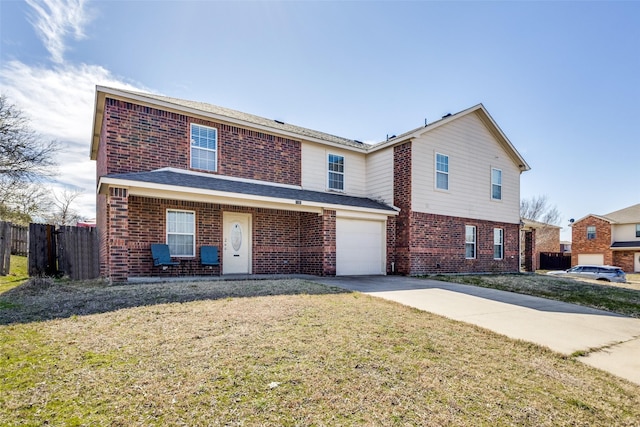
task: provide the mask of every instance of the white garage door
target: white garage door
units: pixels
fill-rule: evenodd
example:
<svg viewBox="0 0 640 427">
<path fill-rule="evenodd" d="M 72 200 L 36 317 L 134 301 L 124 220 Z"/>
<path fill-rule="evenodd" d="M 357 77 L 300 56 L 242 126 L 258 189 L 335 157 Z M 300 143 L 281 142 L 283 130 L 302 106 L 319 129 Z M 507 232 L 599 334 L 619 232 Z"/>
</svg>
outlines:
<svg viewBox="0 0 640 427">
<path fill-rule="evenodd" d="M 578 257 L 578 264 L 583 265 L 604 265 L 604 255 L 602 254 L 579 254 Z"/>
<path fill-rule="evenodd" d="M 336 275 L 375 275 L 384 274 L 385 252 L 385 223 L 381 221 L 358 220 L 352 219 L 337 218 L 336 223 Z"/>
</svg>

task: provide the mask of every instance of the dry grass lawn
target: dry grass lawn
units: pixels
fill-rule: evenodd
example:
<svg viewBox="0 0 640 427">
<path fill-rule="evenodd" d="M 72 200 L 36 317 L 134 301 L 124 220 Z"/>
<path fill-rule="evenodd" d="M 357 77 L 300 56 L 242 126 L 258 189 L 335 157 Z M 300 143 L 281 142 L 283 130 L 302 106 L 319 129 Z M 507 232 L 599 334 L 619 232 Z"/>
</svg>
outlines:
<svg viewBox="0 0 640 427">
<path fill-rule="evenodd" d="M 10 306 L 0 309 L 0 419 L 3 425 L 84 425 L 117 426 L 182 425 L 198 426 L 221 425 L 402 425 L 637 426 L 640 419 L 640 387 L 540 347 L 507 338 L 482 329 L 357 293 L 344 293 L 300 280 L 281 281 L 194 283 L 105 287 L 98 283 L 53 285 L 33 284 L 0 295 Z M 41 305 L 49 300 L 52 308 L 48 313 Z M 122 295 L 136 302 L 124 304 Z"/>
</svg>

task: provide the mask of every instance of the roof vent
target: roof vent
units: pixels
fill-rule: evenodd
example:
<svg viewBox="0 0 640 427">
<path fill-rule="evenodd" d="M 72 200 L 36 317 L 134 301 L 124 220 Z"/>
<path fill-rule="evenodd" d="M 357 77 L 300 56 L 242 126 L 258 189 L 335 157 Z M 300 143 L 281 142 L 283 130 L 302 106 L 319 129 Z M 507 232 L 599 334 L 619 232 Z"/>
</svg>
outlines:
<svg viewBox="0 0 640 427">
<path fill-rule="evenodd" d="M 353 141 L 359 144 L 363 144 L 363 142 L 358 140 L 355 140 Z"/>
<path fill-rule="evenodd" d="M 282 121 L 274 119 L 275 122 L 279 124 L 286 124 Z"/>
<path fill-rule="evenodd" d="M 452 115 L 451 113 L 448 113 L 443 116 L 442 117 L 443 119 L 448 117 Z"/>
</svg>

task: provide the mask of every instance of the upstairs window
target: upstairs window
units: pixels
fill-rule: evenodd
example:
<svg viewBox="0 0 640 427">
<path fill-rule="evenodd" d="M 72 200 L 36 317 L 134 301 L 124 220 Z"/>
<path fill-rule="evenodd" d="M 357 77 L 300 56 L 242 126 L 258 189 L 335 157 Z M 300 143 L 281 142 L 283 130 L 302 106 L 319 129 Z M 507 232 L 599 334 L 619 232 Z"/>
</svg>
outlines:
<svg viewBox="0 0 640 427">
<path fill-rule="evenodd" d="M 491 170 L 491 192 L 492 196 L 491 196 L 493 200 L 502 200 L 502 170 L 493 168 Z"/>
<path fill-rule="evenodd" d="M 499 228 L 494 228 L 494 259 L 499 260 L 503 259 L 504 253 L 504 230 Z"/>
<path fill-rule="evenodd" d="M 195 211 L 167 210 L 167 221 L 166 225 L 167 235 L 167 242 L 171 256 L 176 257 L 191 257 L 195 256 Z"/>
<path fill-rule="evenodd" d="M 636 224 L 636 231 L 635 235 L 636 237 L 640 237 L 640 224 Z"/>
<path fill-rule="evenodd" d="M 465 228 L 465 259 L 476 259 L 476 227 L 468 225 Z"/>
<path fill-rule="evenodd" d="M 448 181 L 449 173 L 449 157 L 440 153 L 436 153 L 436 188 L 442 190 L 449 190 L 449 179 Z"/>
<path fill-rule="evenodd" d="M 328 159 L 328 188 L 332 190 L 344 191 L 344 157 L 339 155 L 329 154 Z"/>
<path fill-rule="evenodd" d="M 217 129 L 205 126 L 195 124 L 191 124 L 190 147 L 191 145 L 191 168 L 216 172 L 217 168 Z"/>
<path fill-rule="evenodd" d="M 588 226 L 587 229 L 587 238 L 588 240 L 592 240 L 596 239 L 596 227 L 594 226 Z"/>
</svg>

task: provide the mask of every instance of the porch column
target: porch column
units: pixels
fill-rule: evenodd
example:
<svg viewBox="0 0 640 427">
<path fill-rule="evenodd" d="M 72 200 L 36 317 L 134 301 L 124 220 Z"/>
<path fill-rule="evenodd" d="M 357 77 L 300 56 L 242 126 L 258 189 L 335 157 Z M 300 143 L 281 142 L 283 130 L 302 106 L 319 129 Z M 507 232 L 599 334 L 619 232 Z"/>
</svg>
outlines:
<svg viewBox="0 0 640 427">
<path fill-rule="evenodd" d="M 323 244 L 322 246 L 323 250 L 322 255 L 322 276 L 336 276 L 336 211 L 332 210 L 325 210 L 322 215 L 322 240 Z"/>
<path fill-rule="evenodd" d="M 127 281 L 129 270 L 129 258 L 128 243 L 129 239 L 128 220 L 128 188 L 110 187 L 109 190 L 107 204 L 107 215 L 108 227 L 107 237 L 108 267 L 108 277 L 111 282 L 123 282 Z"/>
</svg>

